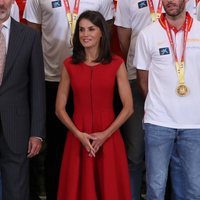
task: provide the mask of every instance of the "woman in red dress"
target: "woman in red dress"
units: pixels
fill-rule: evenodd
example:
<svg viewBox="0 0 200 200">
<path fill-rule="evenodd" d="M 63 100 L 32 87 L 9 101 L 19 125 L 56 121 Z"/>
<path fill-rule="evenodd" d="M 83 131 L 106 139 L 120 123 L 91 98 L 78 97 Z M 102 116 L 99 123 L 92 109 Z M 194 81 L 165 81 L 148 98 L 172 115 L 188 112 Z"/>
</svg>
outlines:
<svg viewBox="0 0 200 200">
<path fill-rule="evenodd" d="M 126 121 L 133 111 L 133 105 L 132 98 L 124 62 L 119 56 L 111 56 L 109 36 L 107 25 L 103 17 L 99 12 L 93 11 L 87 11 L 82 13 L 77 21 L 73 42 L 73 53 L 72 57 L 65 60 L 56 101 L 56 114 L 69 131 L 65 147 L 60 175 L 58 196 L 58 200 L 131 200 L 127 160 L 124 146 L 119 129 L 120 126 Z M 117 83 L 118 88 L 123 107 L 117 118 L 113 110 L 113 100 L 114 88 Z M 66 106 L 70 87 L 72 88 L 74 99 L 74 112 L 72 120 L 66 112 Z"/>
</svg>

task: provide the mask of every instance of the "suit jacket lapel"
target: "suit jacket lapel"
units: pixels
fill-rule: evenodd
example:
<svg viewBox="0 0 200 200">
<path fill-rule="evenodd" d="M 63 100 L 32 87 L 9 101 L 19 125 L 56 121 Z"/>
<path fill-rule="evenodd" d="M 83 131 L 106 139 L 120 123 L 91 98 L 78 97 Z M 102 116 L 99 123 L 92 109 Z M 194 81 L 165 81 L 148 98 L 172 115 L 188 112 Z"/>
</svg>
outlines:
<svg viewBox="0 0 200 200">
<path fill-rule="evenodd" d="M 3 79 L 5 79 L 7 75 L 10 70 L 14 65 L 13 64 L 17 56 L 20 51 L 20 48 L 23 42 L 24 38 L 23 34 L 22 33 L 23 27 L 18 25 L 18 22 L 14 21 L 11 17 L 11 23 L 10 32 L 8 48 L 7 53 L 6 59 L 4 72 L 3 77 Z"/>
</svg>

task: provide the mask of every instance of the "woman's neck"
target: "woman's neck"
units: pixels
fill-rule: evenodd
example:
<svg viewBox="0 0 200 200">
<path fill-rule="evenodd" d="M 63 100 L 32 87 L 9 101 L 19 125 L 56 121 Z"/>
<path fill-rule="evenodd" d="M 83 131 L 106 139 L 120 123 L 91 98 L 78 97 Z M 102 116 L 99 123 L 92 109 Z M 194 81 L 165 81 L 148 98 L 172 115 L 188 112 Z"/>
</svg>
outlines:
<svg viewBox="0 0 200 200">
<path fill-rule="evenodd" d="M 97 58 L 99 53 L 99 50 L 97 49 L 85 49 L 86 61 L 86 63 L 93 63 L 93 60 L 94 62 Z"/>
</svg>

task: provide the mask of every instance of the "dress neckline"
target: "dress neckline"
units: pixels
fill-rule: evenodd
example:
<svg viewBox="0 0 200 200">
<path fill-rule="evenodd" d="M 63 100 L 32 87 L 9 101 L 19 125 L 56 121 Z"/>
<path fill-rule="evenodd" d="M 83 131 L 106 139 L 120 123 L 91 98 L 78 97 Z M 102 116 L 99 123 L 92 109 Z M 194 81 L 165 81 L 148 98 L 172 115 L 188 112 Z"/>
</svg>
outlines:
<svg viewBox="0 0 200 200">
<path fill-rule="evenodd" d="M 96 63 L 95 65 L 91 65 L 87 64 L 84 62 L 82 64 L 87 67 L 91 68 L 95 68 L 102 65 L 102 63 Z"/>
</svg>

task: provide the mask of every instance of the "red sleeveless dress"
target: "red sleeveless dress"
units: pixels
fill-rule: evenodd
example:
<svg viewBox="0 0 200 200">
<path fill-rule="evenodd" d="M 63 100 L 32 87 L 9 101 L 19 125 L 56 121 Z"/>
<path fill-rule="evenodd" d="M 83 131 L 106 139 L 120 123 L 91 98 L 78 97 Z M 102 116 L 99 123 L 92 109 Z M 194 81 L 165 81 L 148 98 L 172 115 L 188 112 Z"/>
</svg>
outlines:
<svg viewBox="0 0 200 200">
<path fill-rule="evenodd" d="M 121 135 L 118 129 L 102 146 L 97 153 L 95 158 L 89 157 L 87 152 L 81 143 L 73 134 L 69 132 L 67 138 L 63 158 L 60 175 L 58 196 L 58 200 L 131 200 L 130 185 L 126 153 Z M 83 63 L 77 65 L 71 64 L 71 58 L 67 59 L 64 64 L 69 74 L 74 97 L 74 108 L 73 121 L 79 130 L 90 134 L 91 133 L 105 130 L 113 121 L 115 117 L 113 109 L 113 97 L 117 71 L 123 60 L 117 56 L 113 56 L 112 63 L 104 65 L 100 64 L 91 67 Z"/>
</svg>

